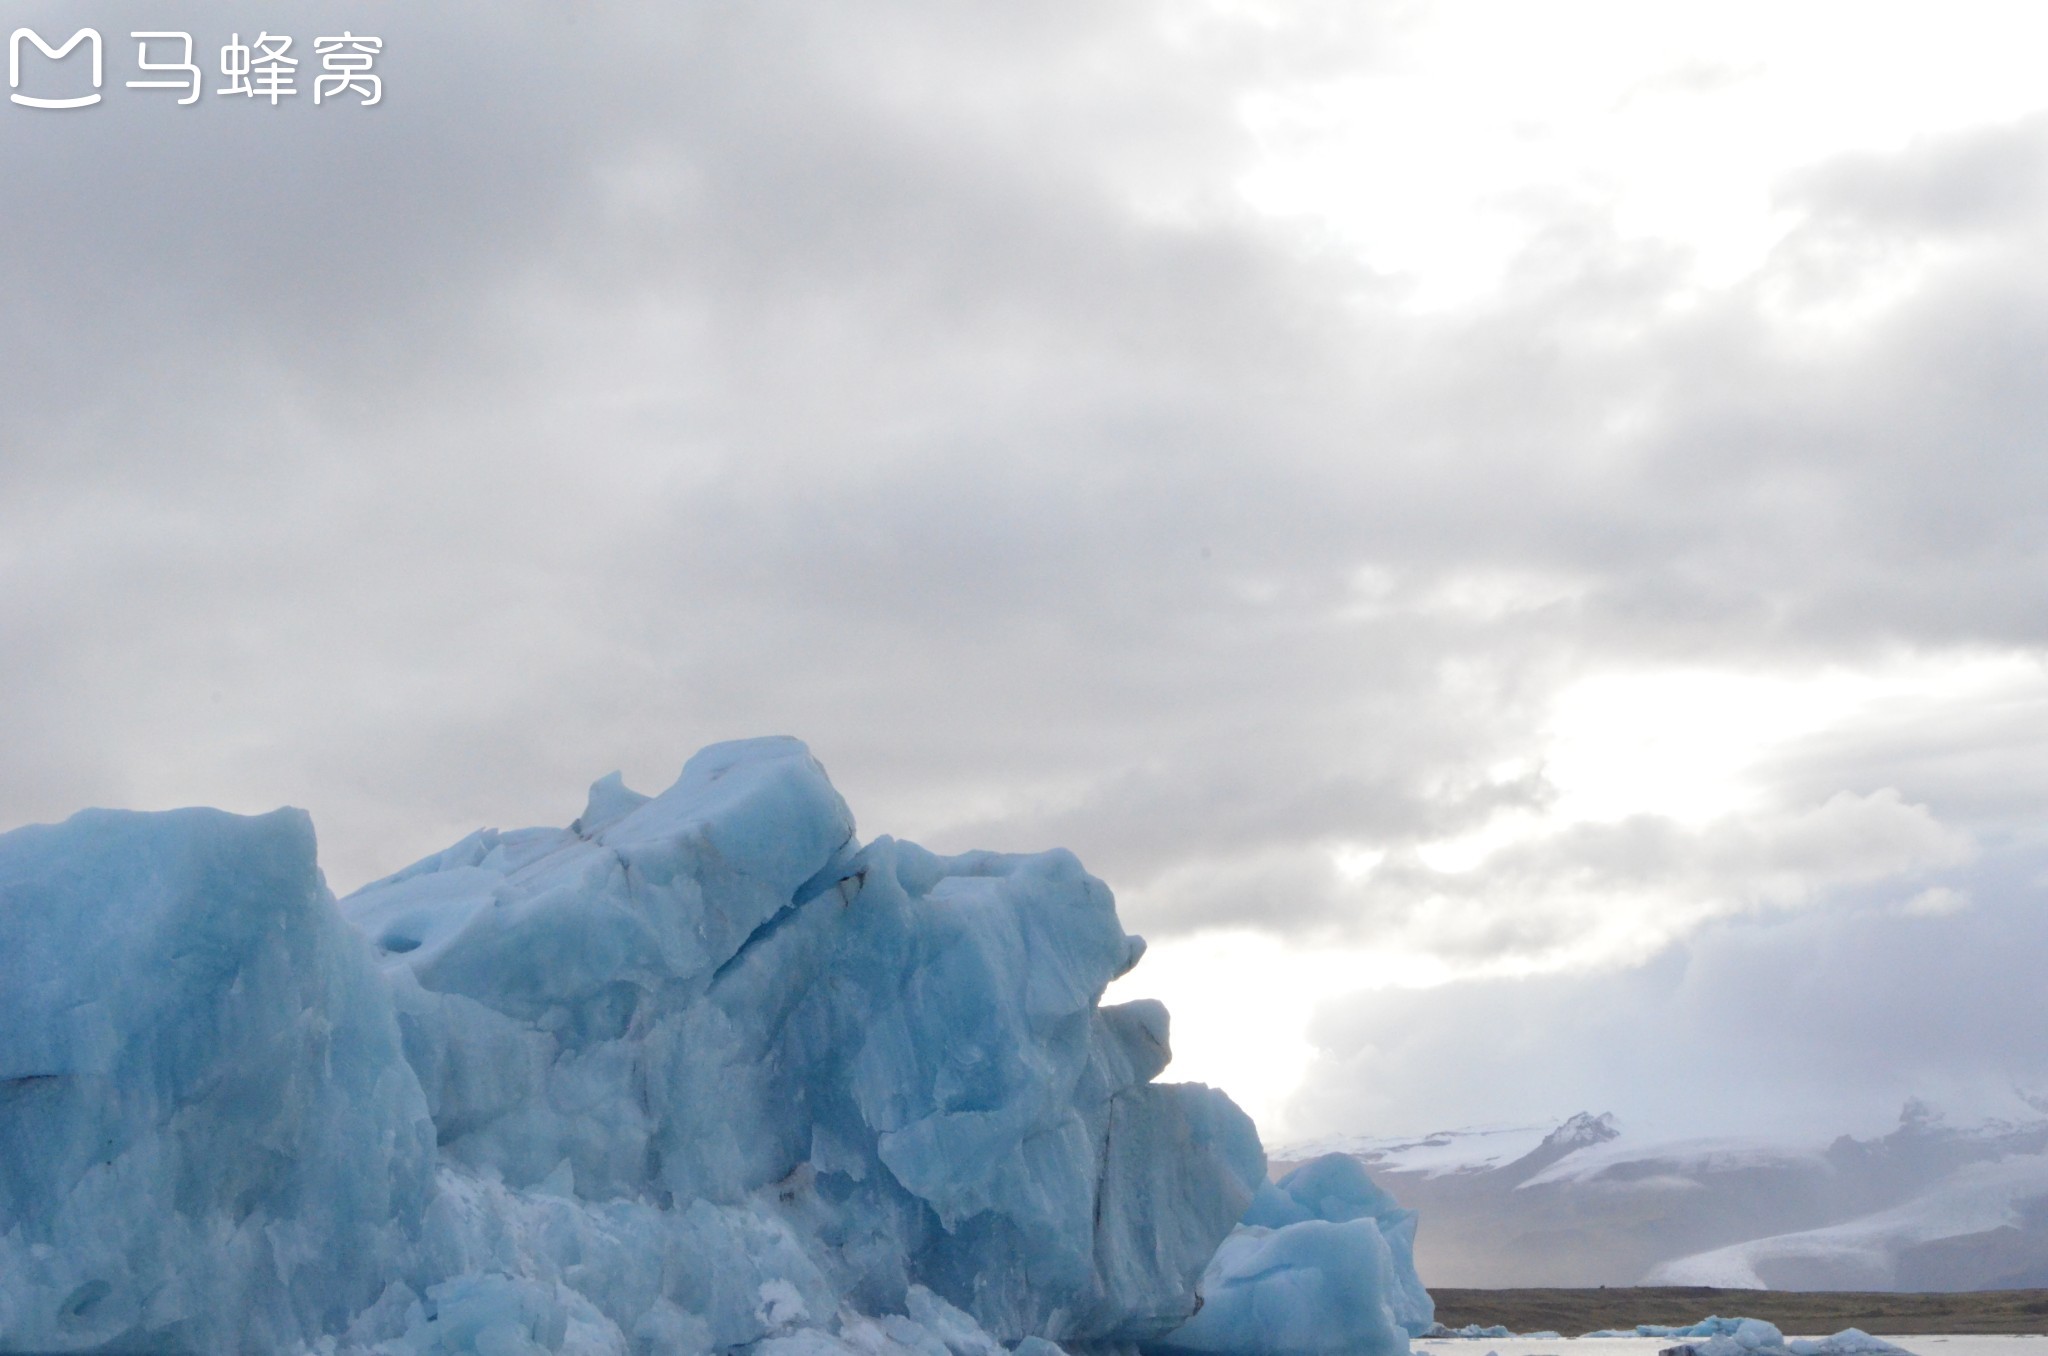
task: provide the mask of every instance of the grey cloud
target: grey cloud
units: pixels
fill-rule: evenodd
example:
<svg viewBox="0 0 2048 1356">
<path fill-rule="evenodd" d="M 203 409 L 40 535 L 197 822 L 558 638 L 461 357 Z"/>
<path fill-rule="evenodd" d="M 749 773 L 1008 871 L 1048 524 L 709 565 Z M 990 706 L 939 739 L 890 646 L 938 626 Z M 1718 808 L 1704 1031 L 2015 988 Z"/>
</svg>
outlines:
<svg viewBox="0 0 2048 1356">
<path fill-rule="evenodd" d="M 1127 915 L 1147 927 L 1256 925 L 1330 941 L 1404 947 L 1459 963 L 1582 964 L 1589 943 L 1634 956 L 1661 947 L 1714 919 L 1842 906 L 1861 893 L 1895 903 L 1947 885 L 1978 853 L 1971 836 L 1887 789 L 1863 795 L 1837 791 L 1823 802 L 1730 815 L 1698 827 L 1647 814 L 1609 823 L 1584 823 L 1497 849 L 1466 870 L 1435 869 L 1412 849 L 1397 849 L 1356 878 L 1347 878 L 1330 855 L 1338 836 L 1313 837 L 1313 826 L 1220 850 L 1202 844 L 1148 884 Z"/>
<path fill-rule="evenodd" d="M 1852 341 L 1804 344 L 1753 289 L 1675 310 L 1683 260 L 1619 244 L 1597 212 L 1532 202 L 1531 248 L 1501 297 L 1449 318 L 1404 313 L 1389 284 L 1228 203 L 1247 153 L 1232 103 L 1244 90 L 1374 50 L 1375 31 L 1165 36 L 1148 6 L 1066 6 L 992 19 L 906 3 L 842 17 L 777 5 L 601 9 L 448 5 L 389 13 L 391 104 L 346 124 L 294 110 L 203 108 L 190 123 L 126 100 L 99 122 L 0 121 L 0 166 L 30 211 L 0 249 L 0 279 L 20 298 L 0 456 L 0 663 L 9 675 L 0 820 L 55 817 L 83 801 L 311 802 L 338 883 L 375 875 L 479 822 L 565 821 L 588 780 L 614 767 L 654 784 L 704 739 L 779 729 L 811 738 L 872 830 L 963 846 L 1076 846 L 1159 934 L 1234 921 L 1308 933 L 1406 926 L 1403 890 L 1361 904 L 1320 866 L 1338 841 L 1400 851 L 1550 794 L 1538 777 L 1492 770 L 1531 757 L 1549 693 L 1603 662 L 1857 663 L 1890 647 L 2040 643 L 2034 345 L 2044 309 L 2012 288 L 2007 246 L 2025 217 L 1990 213 L 1962 264 Z M 1899 783 L 1886 756 L 1782 769 L 1796 807 Z M 1854 193 L 1947 193 L 1962 146 L 1862 164 Z M 1555 947 L 1572 921 L 1500 907 L 1457 944 L 1509 956 Z M 1555 600 L 1462 612 L 1441 595 L 1481 573 L 1574 581 Z M 1674 840 L 1647 866 L 1694 880 L 1699 849 Z M 1368 566 L 1391 581 L 1369 608 L 1347 581 Z M 108 3 L 108 32 L 154 10 Z M 309 4 L 310 26 L 361 13 Z"/>
<path fill-rule="evenodd" d="M 1927 804 L 1943 817 L 2001 837 L 2032 832 L 2048 792 L 2048 698 L 2027 682 L 2024 669 L 2002 681 L 1986 678 L 1982 690 L 1933 699 L 1894 698 L 1830 731 L 1797 742 L 1777 755 L 1766 774 L 1792 797 L 1824 796 L 1828 788 L 1892 784 L 1909 800 Z"/>
<path fill-rule="evenodd" d="M 1768 1132 L 1816 1138 L 1884 1128 L 1907 1096 L 1925 1095 L 1963 1117 L 2029 1114 L 2011 1088 L 2038 1086 L 2047 1069 L 2037 1037 L 2048 1008 L 2032 970 L 2048 938 L 2038 876 L 2045 859 L 2035 851 L 1985 861 L 1970 874 L 1971 907 L 1939 916 L 1913 916 L 1875 905 L 1719 921 L 1633 969 L 1457 983 L 1422 992 L 1388 990 L 1333 1004 L 1316 1027 L 1319 1054 L 1295 1111 L 1301 1127 L 1397 1133 L 1596 1109 L 1617 1111 L 1630 1133 L 1646 1137 Z"/>
<path fill-rule="evenodd" d="M 1780 200 L 1840 228 L 1914 237 L 1992 230 L 2039 230 L 2041 209 L 2048 204 L 2048 120 L 2036 114 L 2002 125 L 1970 128 L 1916 140 L 1903 151 L 1886 154 L 1864 152 L 1836 157 L 1804 170 L 1779 186 Z"/>
</svg>

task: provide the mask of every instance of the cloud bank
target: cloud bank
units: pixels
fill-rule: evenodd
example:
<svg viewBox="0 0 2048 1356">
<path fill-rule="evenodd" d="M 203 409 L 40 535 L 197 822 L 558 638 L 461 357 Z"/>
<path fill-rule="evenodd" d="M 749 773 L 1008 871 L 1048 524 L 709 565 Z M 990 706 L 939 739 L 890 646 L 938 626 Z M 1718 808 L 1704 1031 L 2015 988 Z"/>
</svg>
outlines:
<svg viewBox="0 0 2048 1356">
<path fill-rule="evenodd" d="M 1709 275 L 1705 244 L 1636 230 L 1593 180 L 1472 182 L 1507 247 L 1452 304 L 1310 211 L 1247 193 L 1282 156 L 1289 110 L 1353 85 L 1403 94 L 1489 57 L 1486 5 L 1433 22 L 1397 6 L 1296 11 L 1097 3 L 972 16 L 909 0 L 842 16 L 779 4 L 595 9 L 539 3 L 379 10 L 388 98 L 378 109 L 156 104 L 134 94 L 72 118 L 4 110 L 0 162 L 12 205 L 0 263 L 12 320 L 0 342 L 0 824 L 53 819 L 82 804 L 309 805 L 333 881 L 349 887 L 481 824 L 567 821 L 586 781 L 614 767 L 651 786 L 712 738 L 779 730 L 807 737 L 873 824 L 944 848 L 1072 846 L 1159 943 L 1224 929 L 1405 957 L 1418 978 L 1482 977 L 1482 990 L 1379 993 L 1329 1019 L 1331 1076 L 1371 1084 L 1317 1113 L 1401 1120 L 1372 1087 L 1415 1088 L 1357 1042 L 1518 991 L 1566 1032 L 1585 1002 L 1736 941 L 1804 958 L 1830 928 L 1990 945 L 1975 919 L 2021 915 L 2039 887 L 1989 867 L 2035 851 L 2048 709 L 2044 629 L 2043 165 L 2048 113 L 2015 106 L 1862 145 L 1800 121 L 1798 162 L 1760 186 L 1776 235 L 1742 268 Z M 1594 73 L 1618 128 L 1754 110 L 1752 68 L 1621 53 Z M 1598 775 L 1570 773 L 1558 711 L 1612 674 L 1647 684 L 1651 729 L 1724 731 L 1672 757 L 1609 746 Z M 1419 115 L 1362 122 L 1366 150 L 1409 176 L 1328 185 L 1367 226 L 1472 166 Z M 1465 110 L 1540 161 L 1573 110 L 1518 90 Z M 1601 786 L 1697 785 L 1722 747 L 1727 795 L 1586 811 Z M 1770 679 L 1799 705 L 1664 689 L 1671 672 Z M 2018 1030 L 1960 998 L 1957 1042 L 2013 1053 Z M 1560 1071 L 1596 1064 L 1622 1032 L 1592 1029 L 1544 1055 Z M 88 16 L 109 34 L 164 24 L 152 7 L 107 0 Z M 317 0 L 294 24 L 363 26 L 361 7 Z M 83 11 L 44 1 L 19 20 L 54 32 Z M 1595 59 L 1538 33 L 1526 63 Z M 1829 710 L 1842 675 L 1877 675 Z"/>
</svg>

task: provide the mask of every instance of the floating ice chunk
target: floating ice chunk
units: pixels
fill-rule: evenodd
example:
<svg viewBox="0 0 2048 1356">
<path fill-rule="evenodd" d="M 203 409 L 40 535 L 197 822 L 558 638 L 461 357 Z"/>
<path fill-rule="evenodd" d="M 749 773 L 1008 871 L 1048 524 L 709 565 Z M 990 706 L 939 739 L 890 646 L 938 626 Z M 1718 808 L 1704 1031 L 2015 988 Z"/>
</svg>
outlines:
<svg viewBox="0 0 2048 1356">
<path fill-rule="evenodd" d="M 1393 1261 L 1386 1242 L 1373 1219 L 1361 1218 L 1342 1223 L 1310 1219 L 1275 1230 L 1256 1225 L 1238 1229 L 1224 1242 L 1202 1279 L 1203 1306 L 1191 1319 L 1151 1349 L 1158 1352 L 1231 1354 L 1254 1352 L 1282 1356 L 1322 1356 L 1327 1352 L 1354 1356 L 1394 1356 L 1408 1352 L 1408 1335 L 1395 1319 L 1391 1305 Z"/>
<path fill-rule="evenodd" d="M 707 748 L 657 797 L 603 779 L 572 829 L 484 830 L 336 904 L 320 884 L 304 815 L 88 815 L 0 837 L 0 1348 L 151 1347 L 332 1354 L 750 1352 L 769 1356 L 1059 1356 L 1057 1345 L 1142 1347 L 1171 1333 L 1191 1351 L 1391 1351 L 1428 1300 L 1410 1276 L 1413 1220 L 1362 1177 L 1325 1165 L 1258 1196 L 1299 1220 L 1226 1238 L 1266 1176 L 1251 1122 L 1219 1091 L 1153 1082 L 1170 1058 L 1166 1010 L 1151 1001 L 1102 1008 L 1103 989 L 1144 953 L 1119 925 L 1110 893 L 1068 853 L 939 855 L 885 837 L 860 847 L 850 814 L 801 743 L 773 738 Z M 1296 1298 L 1309 1304 L 1292 1326 L 1253 1341 L 1261 1315 Z M 1185 1328 L 1200 1280 L 1209 1290 L 1202 1323 Z"/>
<path fill-rule="evenodd" d="M 1739 1339 L 1739 1344 L 1752 1349 L 1762 1345 L 1782 1345 L 1782 1333 L 1773 1325 L 1752 1318 L 1710 1316 L 1694 1324 L 1684 1326 L 1638 1325 L 1634 1334 L 1649 1337 L 1707 1337 L 1725 1336 Z"/>
<path fill-rule="evenodd" d="M 1692 1327 L 1645 1333 L 1650 1336 L 1697 1336 L 1706 1339 L 1663 1349 L 1659 1356 L 1900 1356 L 1904 1349 L 1852 1327 L 1829 1337 L 1785 1339 L 1778 1328 L 1764 1321 L 1749 1318 L 1727 1319 L 1712 1317 Z"/>
<path fill-rule="evenodd" d="M 1385 1273 L 1386 1298 L 1396 1323 L 1412 1337 L 1430 1332 L 1434 1326 L 1434 1304 L 1419 1280 L 1413 1259 L 1417 1214 L 1399 1207 L 1390 1194 L 1376 1184 L 1362 1164 L 1349 1155 L 1333 1152 L 1297 1167 L 1277 1184 L 1264 1183 L 1244 1217 L 1244 1225 L 1282 1229 L 1310 1220 L 1339 1223 L 1362 1219 L 1373 1221 L 1388 1248 L 1391 1262 Z M 1509 1336 L 1505 1329 L 1480 1335 Z"/>
<path fill-rule="evenodd" d="M 1796 1356 L 1911 1356 L 1902 1347 L 1871 1335 L 1857 1328 L 1851 1327 L 1829 1336 L 1817 1339 L 1796 1338 L 1788 1340 L 1785 1345 Z"/>
</svg>

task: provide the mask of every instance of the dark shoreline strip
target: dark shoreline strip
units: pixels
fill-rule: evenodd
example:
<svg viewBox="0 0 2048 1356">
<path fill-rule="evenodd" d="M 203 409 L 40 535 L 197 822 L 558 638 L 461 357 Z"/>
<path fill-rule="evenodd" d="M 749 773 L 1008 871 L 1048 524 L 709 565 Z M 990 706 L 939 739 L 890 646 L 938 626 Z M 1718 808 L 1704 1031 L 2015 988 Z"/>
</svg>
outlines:
<svg viewBox="0 0 2048 1356">
<path fill-rule="evenodd" d="M 1935 1293 L 1767 1291 L 1700 1287 L 1615 1287 L 1600 1289 L 1464 1289 L 1431 1287 L 1439 1321 L 1450 1327 L 1503 1325 L 1516 1332 L 1555 1330 L 1568 1337 L 1605 1328 L 1630 1328 L 1640 1323 L 1686 1326 L 1712 1314 L 1760 1318 L 1793 1335 L 1827 1334 L 1852 1325 L 1876 1334 L 2048 1334 L 2048 1289 Z"/>
</svg>

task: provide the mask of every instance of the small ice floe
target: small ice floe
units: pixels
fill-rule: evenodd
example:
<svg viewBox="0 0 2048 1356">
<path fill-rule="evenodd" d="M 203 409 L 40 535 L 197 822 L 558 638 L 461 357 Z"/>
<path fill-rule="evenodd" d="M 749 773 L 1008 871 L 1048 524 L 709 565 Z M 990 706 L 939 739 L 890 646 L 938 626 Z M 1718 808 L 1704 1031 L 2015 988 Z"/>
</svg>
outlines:
<svg viewBox="0 0 2048 1356">
<path fill-rule="evenodd" d="M 1666 1328 L 1655 1325 L 1639 1325 L 1636 1335 L 1654 1337 L 1691 1337 L 1703 1339 L 1660 1349 L 1658 1356 L 1912 1356 L 1905 1349 L 1852 1327 L 1827 1337 L 1786 1339 L 1776 1326 L 1758 1319 L 1711 1317 L 1689 1328 Z"/>
</svg>

